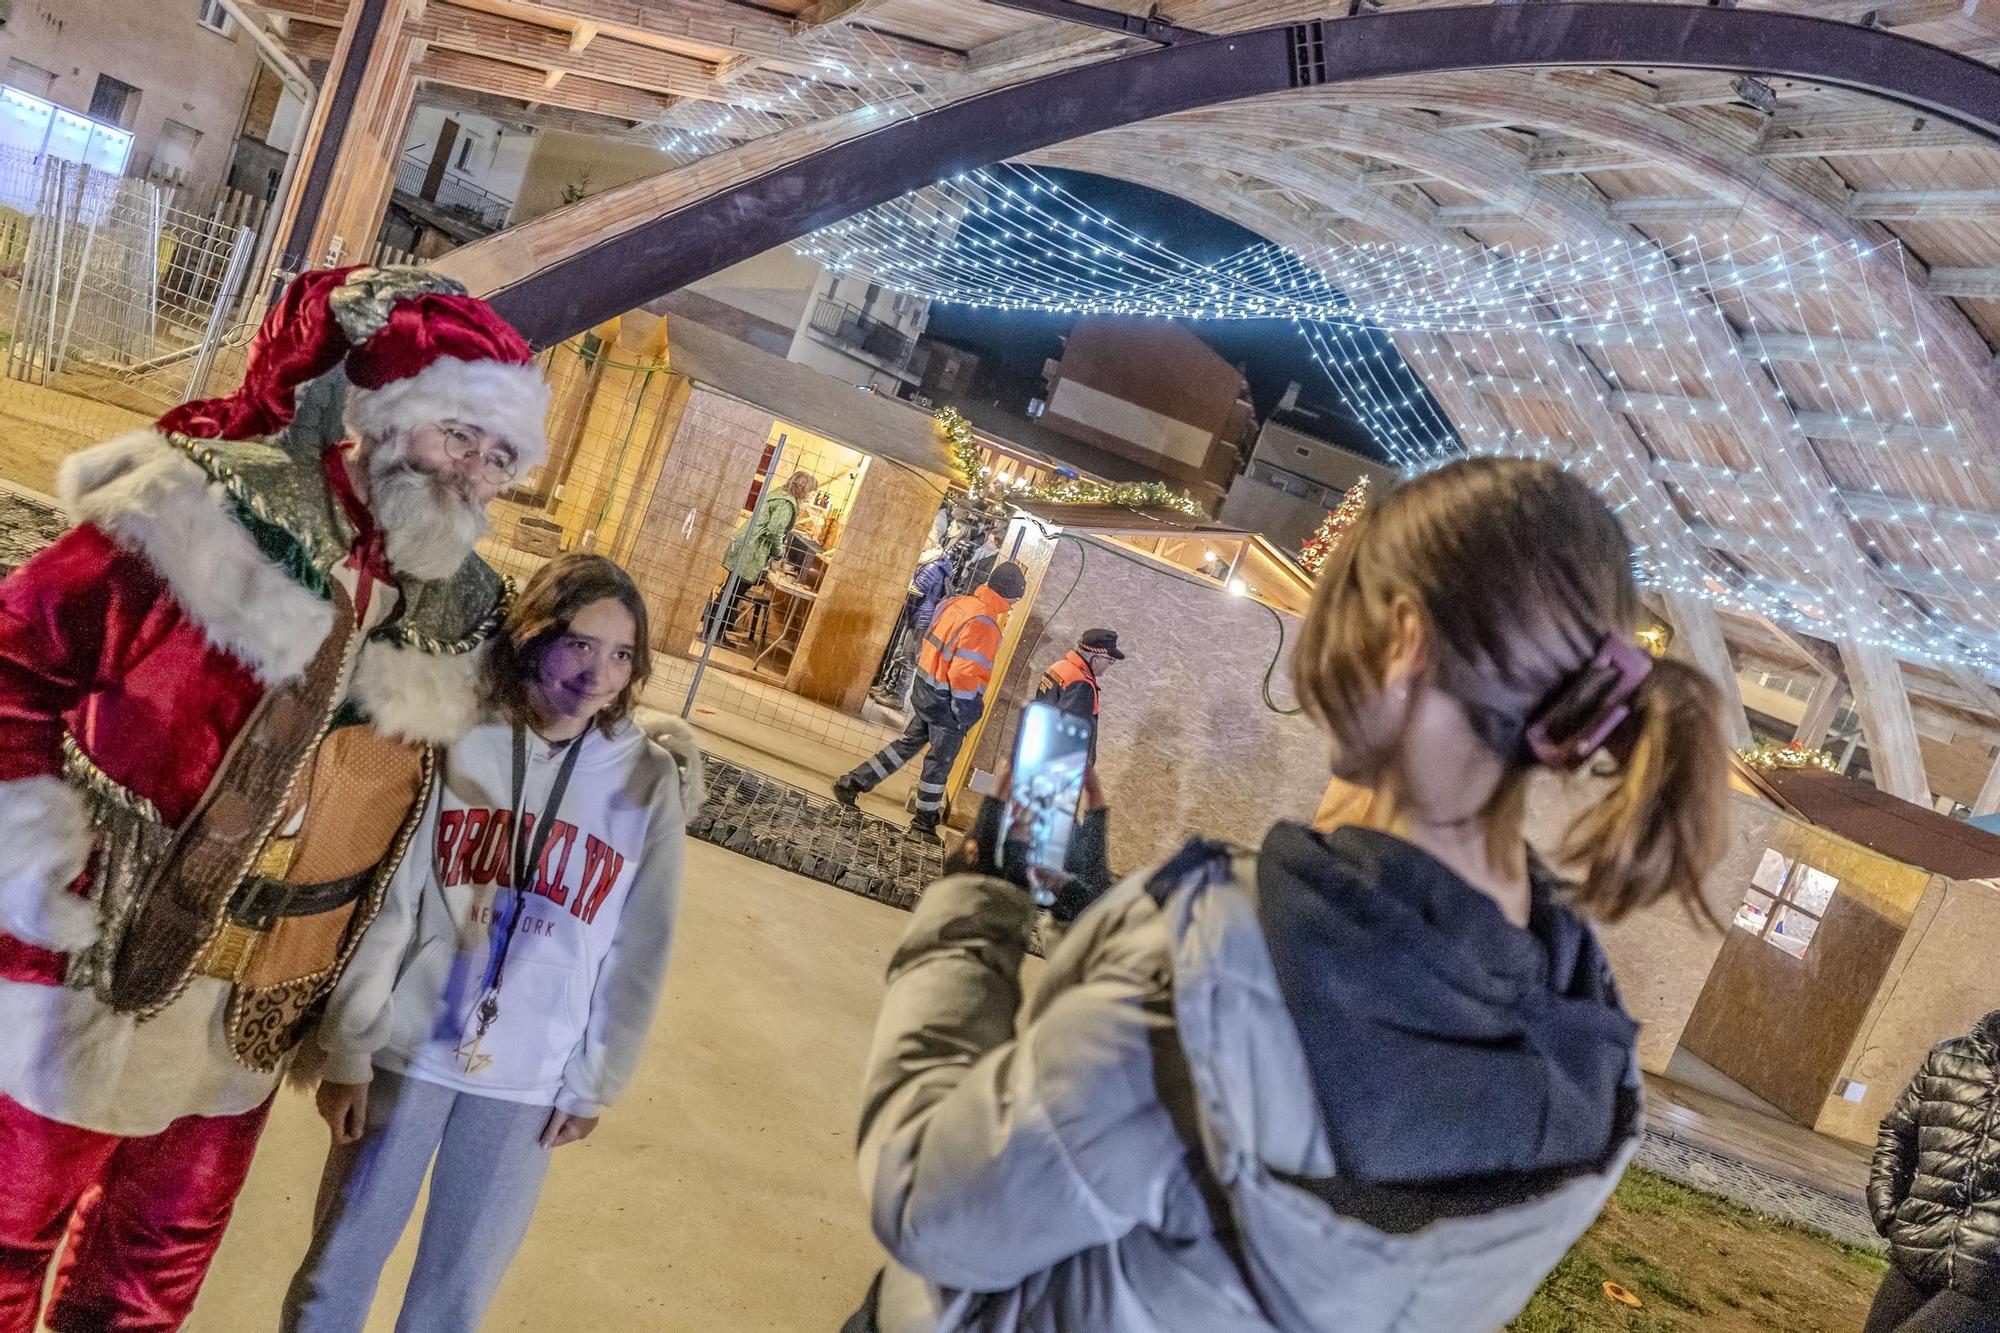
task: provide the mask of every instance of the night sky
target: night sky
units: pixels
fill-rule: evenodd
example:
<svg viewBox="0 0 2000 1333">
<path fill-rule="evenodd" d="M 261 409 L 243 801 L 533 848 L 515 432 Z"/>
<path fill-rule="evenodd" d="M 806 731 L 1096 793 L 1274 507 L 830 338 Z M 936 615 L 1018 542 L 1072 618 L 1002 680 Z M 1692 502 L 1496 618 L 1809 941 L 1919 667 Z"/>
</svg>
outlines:
<svg viewBox="0 0 2000 1333">
<path fill-rule="evenodd" d="M 1262 241 L 1257 235 L 1179 198 L 1133 184 L 1080 172 L 1042 169 L 1083 202 L 1198 262 L 1212 262 Z M 1273 409 L 1291 380 L 1302 384 L 1301 403 L 1336 407 L 1341 401 L 1331 381 L 1313 360 L 1307 343 L 1287 320 L 1227 321 L 1189 321 L 1185 325 L 1231 364 L 1244 364 L 1260 419 Z M 988 310 L 940 303 L 932 307 L 928 328 L 932 335 L 986 350 L 1020 376 L 1039 376 L 1043 360 L 1060 355 L 1060 338 L 1076 321 L 1076 316 Z"/>
</svg>

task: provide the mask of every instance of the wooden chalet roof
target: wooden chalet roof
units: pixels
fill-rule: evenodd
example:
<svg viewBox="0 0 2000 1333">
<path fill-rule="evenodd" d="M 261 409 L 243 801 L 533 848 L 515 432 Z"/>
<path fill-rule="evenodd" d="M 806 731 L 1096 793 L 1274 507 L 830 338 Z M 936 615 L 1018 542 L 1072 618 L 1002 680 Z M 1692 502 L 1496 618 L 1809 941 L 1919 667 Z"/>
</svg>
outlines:
<svg viewBox="0 0 2000 1333">
<path fill-rule="evenodd" d="M 2000 836 L 1889 795 L 1876 788 L 1842 775 L 1807 769 L 1757 770 L 1737 760 L 1734 767 L 1738 779 L 1757 793 L 1799 819 L 1907 865 L 1958 880 L 2000 878 Z"/>
</svg>

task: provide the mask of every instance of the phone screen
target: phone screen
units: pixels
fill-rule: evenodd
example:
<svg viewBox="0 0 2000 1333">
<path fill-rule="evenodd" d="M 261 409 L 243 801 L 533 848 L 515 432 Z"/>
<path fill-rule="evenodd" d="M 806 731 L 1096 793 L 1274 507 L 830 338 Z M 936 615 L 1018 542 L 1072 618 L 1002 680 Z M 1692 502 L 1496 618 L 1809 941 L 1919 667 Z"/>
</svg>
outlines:
<svg viewBox="0 0 2000 1333">
<path fill-rule="evenodd" d="M 1029 867 L 1054 874 L 1062 874 L 1083 791 L 1092 727 L 1089 719 L 1071 716 L 1046 703 L 1030 703 L 1023 712 L 1013 756 L 1011 792 L 1004 841 L 1026 840 Z"/>
</svg>

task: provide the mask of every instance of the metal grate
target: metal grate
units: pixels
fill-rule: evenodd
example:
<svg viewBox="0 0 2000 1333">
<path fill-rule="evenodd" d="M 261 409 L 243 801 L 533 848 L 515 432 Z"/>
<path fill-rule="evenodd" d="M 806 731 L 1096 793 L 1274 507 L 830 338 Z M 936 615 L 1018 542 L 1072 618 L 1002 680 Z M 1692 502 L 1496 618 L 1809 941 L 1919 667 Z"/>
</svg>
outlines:
<svg viewBox="0 0 2000 1333">
<path fill-rule="evenodd" d="M 710 756 L 706 757 L 709 797 L 688 825 L 692 836 L 772 865 L 902 909 L 912 908 L 923 890 L 942 876 L 942 850 L 938 842 L 913 836 L 896 825 Z"/>
</svg>

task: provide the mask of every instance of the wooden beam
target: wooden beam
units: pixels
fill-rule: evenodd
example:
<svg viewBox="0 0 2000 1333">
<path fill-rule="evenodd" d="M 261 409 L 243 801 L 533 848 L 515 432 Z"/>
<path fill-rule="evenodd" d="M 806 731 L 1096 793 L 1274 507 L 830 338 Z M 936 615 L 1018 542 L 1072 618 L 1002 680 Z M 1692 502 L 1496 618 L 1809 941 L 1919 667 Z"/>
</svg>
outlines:
<svg viewBox="0 0 2000 1333">
<path fill-rule="evenodd" d="M 286 49 L 299 64 L 308 65 L 314 62 L 331 62 L 338 43 L 339 28 L 309 23 L 292 24 L 282 40 Z"/>
<path fill-rule="evenodd" d="M 1726 743 L 1733 749 L 1750 747 L 1754 740 L 1743 703 L 1736 671 L 1713 603 L 1686 594 L 1668 593 L 1662 599 L 1674 632 L 1673 646 L 1714 682 L 1723 695 L 1724 706 L 1721 718 Z"/>
<path fill-rule="evenodd" d="M 425 84 L 420 88 L 416 104 L 477 115 L 522 128 L 559 131 L 619 142 L 657 144 L 657 132 L 632 128 L 632 123 L 621 118 L 557 107 L 534 107 L 526 100 L 442 84 Z"/>
<path fill-rule="evenodd" d="M 1811 749 L 1820 749 L 1832 726 L 1833 720 L 1849 697 L 1845 679 L 1838 675 L 1822 675 L 1807 702 L 1805 713 L 1795 731 L 1793 740 Z"/>
<path fill-rule="evenodd" d="M 1611 221 L 1637 226 L 1668 225 L 1731 221 L 1744 215 L 1743 202 L 1711 198 L 1685 197 L 1661 197 L 1612 200 L 1605 211 Z M 1490 227 L 1522 224 L 1526 218 L 1521 210 L 1503 205 L 1477 203 L 1445 205 L 1438 208 L 1433 216 L 1436 224 L 1443 227 Z M 1996 192 L 1996 202 L 2000 202 L 2000 192 Z"/>
<path fill-rule="evenodd" d="M 1147 45 L 1106 31 L 1067 24 L 1039 26 L 976 46 L 967 53 L 967 72 L 990 77 L 1033 69 L 1051 68 Z"/>
<path fill-rule="evenodd" d="M 345 24 L 351 0 L 257 0 L 256 8 L 267 14 L 305 23 L 338 28 Z"/>
<path fill-rule="evenodd" d="M 830 24 L 856 21 L 871 11 L 881 8 L 888 0 L 819 0 L 799 16 L 797 24 L 801 31 Z"/>
<path fill-rule="evenodd" d="M 1877 788 L 1912 803 L 1929 807 L 1931 797 L 1905 680 L 1900 666 L 1888 648 L 1852 641 L 1839 646 L 1860 717 Z"/>
<path fill-rule="evenodd" d="M 608 37 L 591 40 L 581 52 L 565 33 L 445 3 L 436 3 L 414 26 L 414 33 L 434 48 L 527 67 L 543 73 L 580 77 L 668 96 L 720 101 L 732 100 L 729 91 L 711 76 L 711 67 L 703 61 Z"/>
<path fill-rule="evenodd" d="M 570 36 L 569 49 L 572 54 L 580 54 L 586 51 L 601 31 L 600 25 L 593 22 L 584 21 L 577 23 Z"/>
<path fill-rule="evenodd" d="M 1902 128 L 1862 132 L 1831 130 L 1781 136 L 1768 131 L 1752 155 L 1761 160 L 1889 154 L 1926 150 L 1980 147 L 1984 143 L 1965 131 L 1947 124 L 1932 122 L 1922 129 Z"/>
<path fill-rule="evenodd" d="M 1919 426 L 1883 421 L 1852 414 L 1806 411 L 1791 413 L 1804 435 L 1811 439 L 1836 442 L 1884 443 L 1909 448 L 1956 448 L 1962 444 L 1956 431 L 1943 427 Z M 1729 418 L 1723 404 L 1711 399 L 1677 395 L 1611 392 L 1603 397 L 1612 410 L 1647 416 L 1712 422 Z M 1576 397 L 1558 383 L 1483 375 L 1477 378 L 1476 386 L 1494 396 L 1560 403 L 1574 402 Z"/>
<path fill-rule="evenodd" d="M 1760 615 L 1755 618 L 1773 635 L 1799 655 L 1802 660 L 1825 677 L 1841 678 L 1844 672 L 1844 666 L 1834 645 L 1809 635 L 1797 633 L 1782 626 L 1767 617 Z"/>
<path fill-rule="evenodd" d="M 566 29 L 583 22 L 597 25 L 605 36 L 637 37 L 649 45 L 664 42 L 712 51 L 752 54 L 791 68 L 814 65 L 817 54 L 799 45 L 790 17 L 730 0 L 534 0 L 530 3 L 512 3 L 511 10 L 544 13 L 562 20 Z M 965 70 L 965 58 L 943 48 L 882 33 L 872 39 L 884 54 L 909 67 L 909 74 L 952 74 Z"/>
<path fill-rule="evenodd" d="M 1983 221 L 2000 215 L 2000 189 L 1860 190 L 1849 195 L 1843 208 L 1847 216 L 1858 221 Z M 1612 221 L 1642 226 L 1731 221 L 1745 214 L 1745 201 L 1706 197 L 1636 197 L 1610 201 L 1607 212 Z M 1437 225 L 1452 227 L 1485 227 L 1519 223 L 1524 219 L 1521 210 L 1485 203 L 1443 205 L 1436 212 Z M 1665 162 L 1655 164 L 1671 171 L 1672 165 Z"/>
<path fill-rule="evenodd" d="M 1970 809 L 1972 815 L 1976 817 L 2000 813 L 2000 757 L 1996 759 Z"/>
<path fill-rule="evenodd" d="M 1857 192 L 1850 197 L 1846 211 L 1850 217 L 1864 221 L 1984 221 L 2000 213 L 2000 189 L 1926 189 L 1922 190 L 1878 190 Z"/>
<path fill-rule="evenodd" d="M 1751 331 L 1738 338 L 1745 354 L 1765 362 L 1816 364 L 1831 355 L 1843 363 L 1876 368 L 1898 369 L 1910 366 L 1910 359 L 1904 347 L 1891 343 L 1845 339 L 1840 335 L 1776 334 Z"/>
<path fill-rule="evenodd" d="M 1869 21 L 1875 26 L 1885 28 L 1909 27 L 1925 23 L 1972 16 L 1978 10 L 1979 0 L 1828 0 L 1812 8 L 1813 16 L 1849 22 Z"/>
<path fill-rule="evenodd" d="M 1926 285 L 1933 294 L 1962 299 L 2000 299 L 2000 267 L 1945 267 L 1931 269 Z"/>
<path fill-rule="evenodd" d="M 675 104 L 675 98 L 581 77 L 565 79 L 559 87 L 546 87 L 541 71 L 448 49 L 432 49 L 417 64 L 414 71 L 420 80 L 519 98 L 525 101 L 639 122 L 656 120 Z"/>
</svg>

